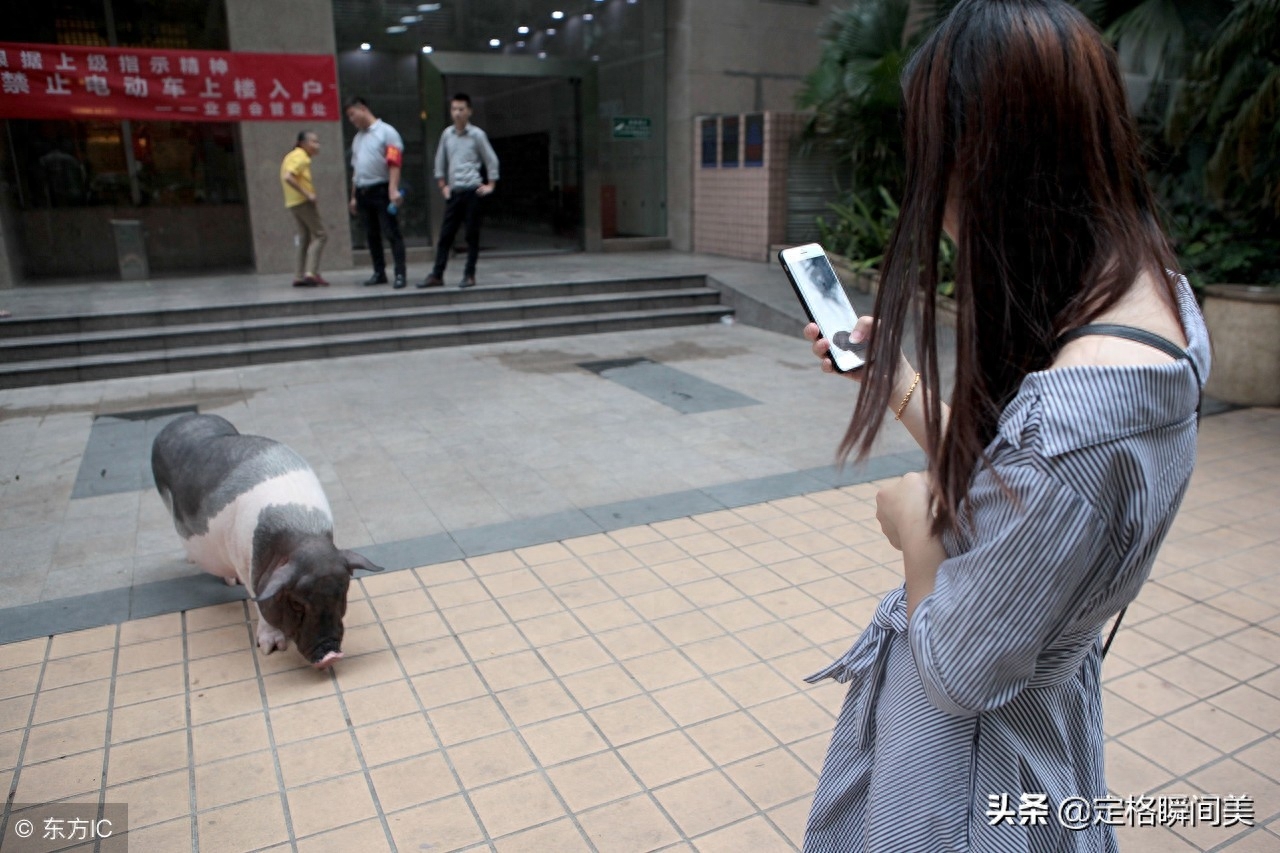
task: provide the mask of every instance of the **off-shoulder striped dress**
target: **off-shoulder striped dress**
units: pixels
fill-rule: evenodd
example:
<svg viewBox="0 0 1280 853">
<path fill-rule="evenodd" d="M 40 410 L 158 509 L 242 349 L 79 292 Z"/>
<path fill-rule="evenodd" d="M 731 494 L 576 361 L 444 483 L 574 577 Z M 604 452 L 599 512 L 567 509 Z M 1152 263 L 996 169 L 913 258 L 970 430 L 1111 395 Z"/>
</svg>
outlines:
<svg viewBox="0 0 1280 853">
<path fill-rule="evenodd" d="M 933 593 L 920 603 L 908 626 L 903 588 L 883 599 L 870 625 L 849 653 L 812 678 L 833 677 L 850 685 L 817 788 L 805 838 L 806 853 L 977 851 L 981 853 L 1073 853 L 1117 851 L 1113 828 L 1104 821 L 1076 831 L 1061 826 L 1056 809 L 1069 798 L 1104 798 L 1100 631 L 1139 592 L 1185 492 L 1194 466 L 1199 377 L 1208 375 L 1209 345 L 1203 321 L 1187 281 L 1179 277 L 1179 309 L 1189 345 L 1186 359 L 1148 366 L 1081 366 L 1031 373 L 1004 412 L 988 452 L 992 466 L 976 473 L 967 498 L 973 521 L 944 536 L 945 553 Z M 1004 796 L 1015 811 L 1024 795 L 1047 795 L 1044 821 L 991 821 L 989 805 Z M 1012 490 L 1014 500 L 1002 489 L 995 474 Z"/>
</svg>

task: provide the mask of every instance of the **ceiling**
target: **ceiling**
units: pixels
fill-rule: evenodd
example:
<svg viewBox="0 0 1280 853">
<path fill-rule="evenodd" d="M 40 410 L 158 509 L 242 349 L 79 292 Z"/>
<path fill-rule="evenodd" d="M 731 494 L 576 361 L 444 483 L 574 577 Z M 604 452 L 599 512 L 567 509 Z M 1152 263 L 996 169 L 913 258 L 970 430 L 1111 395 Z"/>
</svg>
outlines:
<svg viewBox="0 0 1280 853">
<path fill-rule="evenodd" d="M 436 50 L 459 51 L 499 50 L 509 53 L 544 50 L 556 55 L 581 54 L 584 38 L 560 38 L 564 36 L 577 36 L 585 26 L 594 31 L 620 15 L 618 10 L 647 0 L 441 0 L 435 3 L 423 3 L 416 0 L 332 0 L 338 51 L 358 49 L 362 43 L 368 43 L 374 51 L 415 52 L 427 44 Z M 518 26 L 528 26 L 531 32 L 524 36 L 516 31 Z M 490 38 L 501 40 L 498 48 L 490 47 Z M 388 32 L 388 27 L 405 27 L 404 32 Z M 551 17 L 557 10 L 565 16 L 558 20 Z M 583 15 L 589 15 L 595 19 L 588 24 Z"/>
</svg>

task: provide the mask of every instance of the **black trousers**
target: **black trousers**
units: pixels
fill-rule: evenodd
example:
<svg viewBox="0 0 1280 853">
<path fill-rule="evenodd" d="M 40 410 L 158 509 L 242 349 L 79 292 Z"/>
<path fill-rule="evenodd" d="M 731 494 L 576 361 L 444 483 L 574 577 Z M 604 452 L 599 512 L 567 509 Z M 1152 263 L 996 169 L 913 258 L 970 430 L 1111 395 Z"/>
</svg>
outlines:
<svg viewBox="0 0 1280 853">
<path fill-rule="evenodd" d="M 460 225 L 465 224 L 468 250 L 464 276 L 474 276 L 478 259 L 483 200 L 475 188 L 462 190 L 452 190 L 446 206 L 437 247 L 435 263 L 432 274 L 438 277 L 442 277 L 448 261 L 448 257 Z"/>
<path fill-rule="evenodd" d="M 385 275 L 386 267 L 382 240 L 384 232 L 391 246 L 394 264 L 395 275 L 404 277 L 406 272 L 405 248 L 397 217 L 387 211 L 390 201 L 388 184 L 383 183 L 367 187 L 356 187 L 357 208 L 363 223 L 375 275 Z"/>
</svg>

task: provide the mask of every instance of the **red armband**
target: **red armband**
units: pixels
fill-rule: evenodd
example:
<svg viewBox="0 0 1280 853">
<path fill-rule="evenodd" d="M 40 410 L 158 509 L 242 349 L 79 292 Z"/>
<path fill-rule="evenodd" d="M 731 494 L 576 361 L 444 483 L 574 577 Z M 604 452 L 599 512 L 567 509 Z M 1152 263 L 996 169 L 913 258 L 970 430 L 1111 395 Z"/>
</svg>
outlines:
<svg viewBox="0 0 1280 853">
<path fill-rule="evenodd" d="M 386 161 L 389 166 L 398 167 L 402 165 L 402 153 L 400 149 L 394 146 L 387 145 L 386 154 Z"/>
</svg>

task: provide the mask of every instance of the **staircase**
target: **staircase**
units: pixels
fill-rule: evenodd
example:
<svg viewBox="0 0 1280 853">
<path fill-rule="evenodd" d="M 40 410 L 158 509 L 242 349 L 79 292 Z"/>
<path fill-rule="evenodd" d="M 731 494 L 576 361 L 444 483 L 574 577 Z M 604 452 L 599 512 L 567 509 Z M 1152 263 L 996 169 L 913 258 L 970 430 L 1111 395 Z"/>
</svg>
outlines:
<svg viewBox="0 0 1280 853">
<path fill-rule="evenodd" d="M 295 299 L 174 309 L 14 319 L 0 323 L 0 389 L 481 343 L 709 323 L 732 313 L 701 275 L 589 281 L 392 291 L 336 296 L 326 292 L 293 291 Z"/>
</svg>

